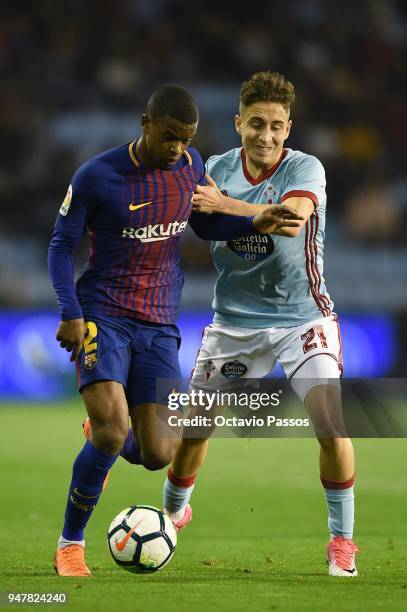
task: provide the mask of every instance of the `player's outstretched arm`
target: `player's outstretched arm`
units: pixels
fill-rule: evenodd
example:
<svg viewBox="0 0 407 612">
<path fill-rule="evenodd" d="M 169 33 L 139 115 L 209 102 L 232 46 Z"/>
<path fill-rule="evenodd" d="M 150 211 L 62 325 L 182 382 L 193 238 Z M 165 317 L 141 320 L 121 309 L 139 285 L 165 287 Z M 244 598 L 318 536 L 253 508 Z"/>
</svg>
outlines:
<svg viewBox="0 0 407 612">
<path fill-rule="evenodd" d="M 268 206 L 261 204 L 253 204 L 227 196 L 221 192 L 211 177 L 206 175 L 208 186 L 202 186 L 198 185 L 192 199 L 192 211 L 209 214 L 215 213 L 233 216 L 254 217 L 253 222 L 254 227 L 261 233 L 272 233 L 288 237 L 294 237 L 298 235 L 302 227 L 314 211 L 314 203 L 309 197 L 290 197 L 285 200 L 284 204 Z"/>
<path fill-rule="evenodd" d="M 314 210 L 314 203 L 309 197 L 288 197 L 283 204 L 265 208 L 265 204 L 255 204 L 236 199 L 223 194 L 210 176 L 206 174 L 207 186 L 197 186 L 192 198 L 192 211 L 209 214 L 218 213 L 234 216 L 251 217 L 265 213 L 266 216 L 258 219 L 256 229 L 262 233 L 272 233 L 288 237 L 296 237 Z M 300 223 L 293 223 L 293 221 L 300 221 Z M 277 206 L 286 207 L 285 209 Z"/>
<path fill-rule="evenodd" d="M 196 190 L 192 197 L 193 211 L 189 220 L 189 224 L 197 236 L 205 240 L 228 240 L 245 236 L 252 234 L 254 230 L 260 233 L 281 233 L 286 232 L 299 230 L 304 219 L 296 210 L 285 205 L 276 205 L 272 207 L 263 205 L 252 204 L 231 198 L 221 193 L 216 184 L 210 176 L 206 174 L 207 186 L 197 186 Z M 252 223 L 256 218 L 256 224 Z M 213 216 L 208 216 L 213 212 Z"/>
<path fill-rule="evenodd" d="M 252 217 L 223 214 L 217 213 L 213 215 L 209 215 L 195 212 L 191 214 L 189 221 L 190 226 L 198 237 L 204 240 L 215 240 L 219 241 L 230 240 L 251 235 L 255 233 L 266 234 L 298 229 L 303 220 L 295 211 L 284 205 L 268 207 L 262 206 L 260 214 Z M 256 219 L 256 225 L 252 222 Z"/>
</svg>

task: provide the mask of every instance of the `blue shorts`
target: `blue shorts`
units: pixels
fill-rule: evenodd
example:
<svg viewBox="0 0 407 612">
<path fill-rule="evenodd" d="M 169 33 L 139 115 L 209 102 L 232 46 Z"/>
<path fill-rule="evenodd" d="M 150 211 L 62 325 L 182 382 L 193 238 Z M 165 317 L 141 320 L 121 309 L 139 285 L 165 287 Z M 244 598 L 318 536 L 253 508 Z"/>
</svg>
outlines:
<svg viewBox="0 0 407 612">
<path fill-rule="evenodd" d="M 157 379 L 179 379 L 181 376 L 178 358 L 178 352 L 181 342 L 179 331 L 176 325 L 164 325 L 121 317 L 104 317 L 99 315 L 85 320 L 87 332 L 83 348 L 76 362 L 79 392 L 89 384 L 104 380 L 117 381 L 124 386 L 129 407 L 147 403 L 167 403 L 167 396 L 176 383 L 169 380 L 157 388 Z"/>
</svg>

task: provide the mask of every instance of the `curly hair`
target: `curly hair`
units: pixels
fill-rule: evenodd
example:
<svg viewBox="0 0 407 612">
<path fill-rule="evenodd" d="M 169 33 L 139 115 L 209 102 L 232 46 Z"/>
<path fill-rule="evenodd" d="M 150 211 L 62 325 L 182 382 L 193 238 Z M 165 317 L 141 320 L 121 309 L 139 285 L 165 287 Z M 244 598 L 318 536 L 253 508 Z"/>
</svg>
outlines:
<svg viewBox="0 0 407 612">
<path fill-rule="evenodd" d="M 295 100 L 295 94 L 294 85 L 282 75 L 276 72 L 266 71 L 254 73 L 247 81 L 242 84 L 240 92 L 240 102 L 246 106 L 262 101 L 278 103 L 282 105 L 286 111 L 289 111 Z"/>
</svg>

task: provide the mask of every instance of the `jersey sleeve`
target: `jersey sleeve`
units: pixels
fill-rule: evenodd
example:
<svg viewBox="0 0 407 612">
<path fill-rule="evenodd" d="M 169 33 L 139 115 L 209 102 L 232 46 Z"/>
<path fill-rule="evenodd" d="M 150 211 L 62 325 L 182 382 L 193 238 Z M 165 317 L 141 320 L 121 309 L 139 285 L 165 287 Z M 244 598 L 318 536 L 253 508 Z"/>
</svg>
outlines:
<svg viewBox="0 0 407 612">
<path fill-rule="evenodd" d="M 95 186 L 97 182 L 91 169 L 88 163 L 80 167 L 73 176 L 65 198 L 60 208 L 56 221 L 54 230 L 60 232 L 65 236 L 75 239 L 82 237 L 90 217 L 94 211 L 95 203 Z"/>
<path fill-rule="evenodd" d="M 76 172 L 73 177 L 65 198 L 59 210 L 48 251 L 48 267 L 51 280 L 56 294 L 62 320 L 82 318 L 82 312 L 76 294 L 74 284 L 74 272 L 73 255 L 85 231 L 88 222 L 94 210 L 94 197 L 92 193 L 92 182 L 90 174 L 85 165 Z"/>
<path fill-rule="evenodd" d="M 287 183 L 281 198 L 281 202 L 291 197 L 309 197 L 313 202 L 315 207 L 325 203 L 326 199 L 325 187 L 326 187 L 325 171 L 321 163 L 316 157 L 311 156 L 307 156 L 298 160 L 294 160 L 287 172 Z"/>
<path fill-rule="evenodd" d="M 209 214 L 197 212 L 193 212 L 190 216 L 189 221 L 190 226 L 198 237 L 204 240 L 225 241 L 243 237 L 251 235 L 260 234 L 253 225 L 254 216 L 250 217 L 228 215 L 215 213 Z"/>
<path fill-rule="evenodd" d="M 207 183 L 205 176 L 206 175 L 204 162 L 199 152 L 194 148 L 191 152 L 192 159 L 197 171 L 197 184 L 205 186 Z"/>
</svg>

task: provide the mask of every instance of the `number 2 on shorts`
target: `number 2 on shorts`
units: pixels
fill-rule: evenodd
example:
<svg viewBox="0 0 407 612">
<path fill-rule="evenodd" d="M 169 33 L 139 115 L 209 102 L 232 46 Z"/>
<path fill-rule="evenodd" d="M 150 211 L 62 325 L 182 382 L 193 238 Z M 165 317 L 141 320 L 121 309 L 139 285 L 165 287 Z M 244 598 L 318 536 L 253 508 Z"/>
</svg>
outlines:
<svg viewBox="0 0 407 612">
<path fill-rule="evenodd" d="M 97 342 L 94 342 L 98 332 L 97 325 L 93 322 L 85 322 L 85 330 L 84 347 L 85 355 L 93 351 L 97 350 Z"/>
</svg>

